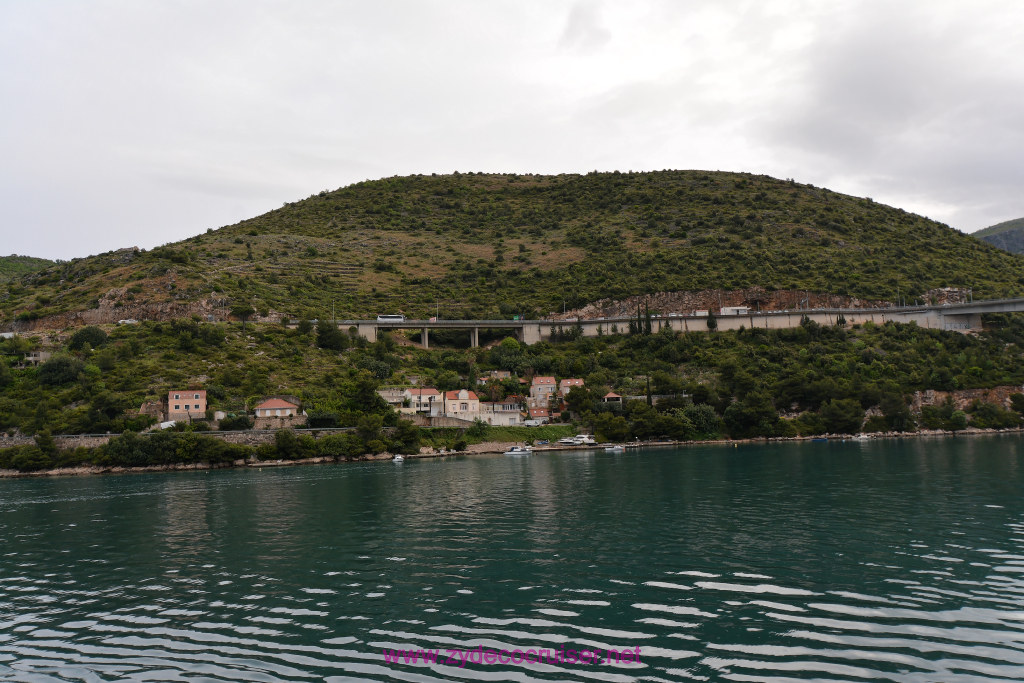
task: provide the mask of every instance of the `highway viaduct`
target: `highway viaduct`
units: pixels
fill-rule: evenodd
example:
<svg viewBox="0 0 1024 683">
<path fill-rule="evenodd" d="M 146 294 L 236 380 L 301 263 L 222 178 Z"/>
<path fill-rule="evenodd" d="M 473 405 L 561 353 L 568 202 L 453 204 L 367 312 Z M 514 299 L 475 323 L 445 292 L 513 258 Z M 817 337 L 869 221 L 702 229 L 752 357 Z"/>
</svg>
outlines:
<svg viewBox="0 0 1024 683">
<path fill-rule="evenodd" d="M 935 306 L 917 306 L 874 308 L 842 308 L 752 312 L 736 315 L 716 315 L 717 329 L 722 331 L 743 328 L 785 329 L 799 326 L 804 317 L 823 325 L 834 325 L 841 315 L 848 324 L 897 322 L 902 323 L 916 322 L 920 327 L 961 331 L 981 329 L 981 314 L 1024 312 L 1024 297 Z M 460 329 L 469 331 L 471 346 L 478 346 L 480 329 L 504 329 L 524 343 L 532 344 L 547 338 L 560 329 L 567 332 L 578 326 L 584 336 L 627 332 L 632 317 L 544 320 L 410 320 L 400 321 L 358 320 L 336 321 L 340 329 L 356 328 L 359 335 L 372 342 L 376 340 L 380 330 L 407 329 L 420 330 L 423 347 L 428 348 L 430 330 Z M 652 317 L 653 331 L 666 327 L 678 331 L 707 332 L 708 316 L 673 314 Z"/>
</svg>

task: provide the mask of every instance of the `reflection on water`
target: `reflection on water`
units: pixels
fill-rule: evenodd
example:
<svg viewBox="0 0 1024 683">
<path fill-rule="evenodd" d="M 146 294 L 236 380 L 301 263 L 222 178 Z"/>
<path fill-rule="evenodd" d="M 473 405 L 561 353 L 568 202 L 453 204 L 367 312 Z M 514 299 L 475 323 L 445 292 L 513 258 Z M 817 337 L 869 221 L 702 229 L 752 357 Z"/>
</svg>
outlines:
<svg viewBox="0 0 1024 683">
<path fill-rule="evenodd" d="M 620 453 L 536 454 L 527 458 L 481 457 L 268 470 L 0 481 L 0 680 L 39 681 L 198 680 L 218 681 L 375 680 L 401 681 L 492 680 L 978 681 L 1024 679 L 1024 517 L 1020 437 L 990 437 L 698 448 Z M 584 663 L 564 657 L 544 662 L 447 663 L 445 651 L 478 648 L 556 653 L 640 649 L 640 662 Z M 439 662 L 385 661 L 383 650 L 441 649 Z"/>
</svg>

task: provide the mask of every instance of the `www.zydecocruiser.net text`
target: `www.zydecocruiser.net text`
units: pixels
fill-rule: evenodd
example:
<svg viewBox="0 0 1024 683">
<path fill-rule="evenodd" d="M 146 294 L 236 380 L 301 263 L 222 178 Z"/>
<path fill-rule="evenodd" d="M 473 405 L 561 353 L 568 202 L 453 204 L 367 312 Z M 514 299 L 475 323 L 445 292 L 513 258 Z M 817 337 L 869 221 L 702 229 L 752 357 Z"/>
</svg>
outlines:
<svg viewBox="0 0 1024 683">
<path fill-rule="evenodd" d="M 468 663 L 487 665 L 502 664 L 568 664 L 591 665 L 614 664 L 640 664 L 641 651 L 639 645 L 634 648 L 612 649 L 590 648 L 572 649 L 564 647 L 558 649 L 544 648 L 515 649 L 513 650 L 478 647 L 470 649 L 448 648 L 405 650 L 383 649 L 384 660 L 390 664 L 432 664 L 453 665 L 463 669 Z"/>
</svg>

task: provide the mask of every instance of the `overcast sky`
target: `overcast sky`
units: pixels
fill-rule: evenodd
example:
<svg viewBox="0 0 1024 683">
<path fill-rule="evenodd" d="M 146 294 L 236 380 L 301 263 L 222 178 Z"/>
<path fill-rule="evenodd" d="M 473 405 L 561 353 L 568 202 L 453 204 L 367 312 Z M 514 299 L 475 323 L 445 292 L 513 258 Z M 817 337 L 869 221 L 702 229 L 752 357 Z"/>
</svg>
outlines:
<svg viewBox="0 0 1024 683">
<path fill-rule="evenodd" d="M 128 246 L 151 247 L 236 222 L 326 189 L 391 175 L 461 171 L 560 173 L 605 170 L 709 169 L 761 173 L 873 198 L 970 231 L 1024 215 L 1024 3 L 1019 0 L 580 0 L 362 0 L 237 0 L 0 0 L 0 252 L 68 259 Z"/>
</svg>

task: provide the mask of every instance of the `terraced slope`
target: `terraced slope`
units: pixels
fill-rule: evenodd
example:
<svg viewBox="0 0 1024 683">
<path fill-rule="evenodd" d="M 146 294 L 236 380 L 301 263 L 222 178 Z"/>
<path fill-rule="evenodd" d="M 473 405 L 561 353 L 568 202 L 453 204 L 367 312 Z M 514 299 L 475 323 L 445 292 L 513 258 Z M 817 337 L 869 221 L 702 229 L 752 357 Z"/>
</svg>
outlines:
<svg viewBox="0 0 1024 683">
<path fill-rule="evenodd" d="M 411 316 L 476 317 L 544 314 L 597 301 L 659 292 L 762 287 L 768 290 L 797 290 L 885 300 L 916 296 L 939 286 L 972 287 L 975 298 L 1024 295 L 1024 260 L 934 221 L 877 203 L 786 180 L 748 174 L 694 171 L 550 176 L 467 174 L 386 178 L 322 192 L 263 215 L 146 252 L 128 249 L 52 266 L 0 289 L 0 326 L 41 320 L 54 327 L 128 317 L 223 315 L 233 304 L 248 303 L 263 315 L 363 317 L 400 311 Z"/>
</svg>

